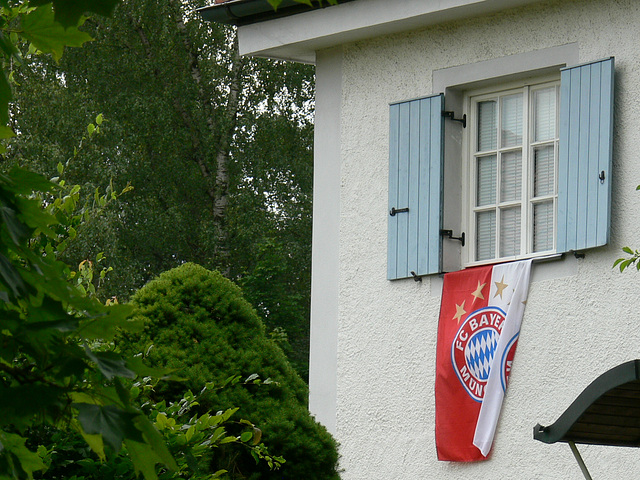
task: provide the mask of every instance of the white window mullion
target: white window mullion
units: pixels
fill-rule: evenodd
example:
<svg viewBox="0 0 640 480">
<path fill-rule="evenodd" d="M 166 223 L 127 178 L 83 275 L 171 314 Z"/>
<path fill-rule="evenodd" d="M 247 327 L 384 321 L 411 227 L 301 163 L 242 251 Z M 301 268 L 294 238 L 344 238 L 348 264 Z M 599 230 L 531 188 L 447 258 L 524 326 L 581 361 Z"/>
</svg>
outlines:
<svg viewBox="0 0 640 480">
<path fill-rule="evenodd" d="M 501 154 L 503 121 L 502 114 L 502 102 L 500 97 L 496 97 L 496 113 L 497 133 L 496 152 L 496 181 L 495 185 L 496 191 L 495 222 L 496 239 L 494 243 L 494 258 L 499 258 L 500 254 L 502 227 L 502 218 L 500 206 L 502 200 L 501 196 L 502 174 L 502 152 Z"/>
<path fill-rule="evenodd" d="M 523 114 L 524 106 L 523 88 L 500 96 L 500 135 L 500 176 L 499 182 L 500 194 L 499 205 L 497 209 L 499 220 L 498 239 L 497 258 L 507 258 L 517 256 L 523 252 L 522 241 L 522 225 L 523 211 L 522 204 L 523 186 L 522 181 L 526 174 L 523 168 L 527 164 L 523 164 L 523 139 L 526 134 L 526 118 Z"/>
<path fill-rule="evenodd" d="M 470 173 L 469 177 L 470 185 L 470 195 L 466 205 L 470 205 L 468 227 L 471 242 L 470 247 L 471 254 L 469 260 L 476 261 L 479 257 L 477 246 L 478 244 L 477 238 L 479 233 L 477 226 L 477 199 L 479 194 L 478 189 L 478 157 L 476 153 L 479 148 L 480 138 L 480 133 L 478 128 L 476 128 L 479 122 L 478 102 L 474 100 L 470 105 L 470 110 L 469 114 L 472 127 L 471 139 L 469 142 L 469 152 L 472 154 L 468 157 L 470 162 L 468 170 Z"/>
<path fill-rule="evenodd" d="M 532 182 L 532 168 L 530 160 L 531 156 L 530 145 L 531 132 L 533 127 L 530 121 L 530 91 L 529 87 L 525 87 L 523 93 L 524 97 L 523 102 L 523 117 L 524 121 L 522 149 L 522 176 L 521 183 L 522 187 L 521 204 L 522 219 L 521 228 L 521 253 L 530 252 L 530 235 L 528 226 L 532 217 L 532 207 L 528 200 L 533 187 Z"/>
<path fill-rule="evenodd" d="M 555 200 L 557 177 L 557 142 L 558 120 L 557 116 L 558 88 L 554 86 L 550 88 L 546 86 L 533 91 L 530 96 L 532 108 L 531 123 L 534 127 L 532 131 L 531 162 L 531 190 L 530 199 L 532 216 L 530 220 L 530 253 L 554 250 L 555 234 Z"/>
<path fill-rule="evenodd" d="M 559 148 L 559 139 L 554 142 L 554 185 L 553 208 L 553 227 L 554 231 L 553 240 L 553 250 L 557 252 L 557 235 L 554 233 L 557 232 L 558 218 L 557 209 L 558 211 L 558 170 Z M 558 100 L 559 103 L 559 97 Z"/>
<path fill-rule="evenodd" d="M 559 160 L 559 145 L 560 113 L 560 85 L 556 85 L 556 127 L 554 147 L 554 190 L 553 213 L 553 227 L 554 231 L 553 240 L 553 251 L 557 251 L 557 237 L 556 233 L 558 228 L 558 182 Z"/>
<path fill-rule="evenodd" d="M 497 148 L 499 139 L 498 116 L 497 102 L 493 97 L 485 100 L 472 102 L 474 119 L 472 124 L 477 127 L 473 141 L 473 176 L 474 182 L 472 204 L 473 220 L 472 224 L 474 244 L 473 248 L 475 260 L 495 258 L 496 220 L 495 210 L 498 199 L 498 193 L 496 188 L 498 175 L 498 152 Z"/>
</svg>

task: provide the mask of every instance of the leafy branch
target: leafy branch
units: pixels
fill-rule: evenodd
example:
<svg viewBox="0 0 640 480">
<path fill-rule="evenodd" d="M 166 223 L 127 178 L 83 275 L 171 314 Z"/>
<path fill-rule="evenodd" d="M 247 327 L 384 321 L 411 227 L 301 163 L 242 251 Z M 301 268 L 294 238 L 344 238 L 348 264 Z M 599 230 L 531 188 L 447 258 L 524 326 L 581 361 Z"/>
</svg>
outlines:
<svg viewBox="0 0 640 480">
<path fill-rule="evenodd" d="M 65 187 L 28 171 L 16 168 L 0 176 L 0 300 L 0 412 L 0 478 L 32 479 L 35 472 L 46 467 L 38 455 L 26 446 L 27 431 L 41 422 L 78 429 L 98 456 L 104 456 L 104 443 L 117 452 L 124 442 L 138 441 L 138 455 L 133 461 L 136 471 L 142 471 L 147 479 L 156 479 L 155 466 L 158 462 L 175 471 L 177 465 L 158 433 L 141 410 L 132 404 L 119 378 L 130 378 L 144 374 L 145 368 L 112 352 L 96 351 L 80 344 L 88 344 L 97 339 L 110 340 L 120 328 L 134 331 L 142 326 L 128 319 L 132 308 L 122 305 L 105 306 L 67 281 L 68 266 L 56 258 L 64 239 L 74 237 L 73 221 L 82 222 L 87 216 L 74 217 L 79 189 L 72 187 L 67 196 L 45 202 Z M 78 30 L 85 11 L 97 12 L 115 4 L 115 0 L 99 0 L 91 3 L 67 0 L 19 2 L 0 1 L 0 50 L 8 61 L 0 74 L 0 122 L 7 123 L 11 89 L 5 69 L 16 59 L 21 61 L 18 45 L 27 41 L 31 53 L 49 53 L 58 60 L 65 46 L 80 46 L 91 38 Z M 14 135 L 7 126 L 0 129 L 0 137 L 7 138 Z M 90 403 L 78 401 L 83 398 L 91 399 Z M 62 234 L 55 229 L 62 224 Z"/>
<path fill-rule="evenodd" d="M 621 272 L 622 272 L 627 268 L 635 264 L 636 269 L 640 271 L 640 262 L 637 261 L 640 259 L 640 250 L 634 250 L 627 246 L 622 248 L 623 252 L 631 256 L 630 257 L 624 258 L 619 258 L 614 262 L 613 267 L 618 266 Z"/>
<path fill-rule="evenodd" d="M 624 258 L 619 258 L 613 263 L 613 268 L 618 267 L 622 273 L 626 268 L 634 265 L 639 272 L 640 270 L 640 250 L 636 249 L 635 250 L 627 246 L 622 248 L 623 252 L 631 256 Z M 640 185 L 636 186 L 636 191 L 640 190 Z"/>
</svg>

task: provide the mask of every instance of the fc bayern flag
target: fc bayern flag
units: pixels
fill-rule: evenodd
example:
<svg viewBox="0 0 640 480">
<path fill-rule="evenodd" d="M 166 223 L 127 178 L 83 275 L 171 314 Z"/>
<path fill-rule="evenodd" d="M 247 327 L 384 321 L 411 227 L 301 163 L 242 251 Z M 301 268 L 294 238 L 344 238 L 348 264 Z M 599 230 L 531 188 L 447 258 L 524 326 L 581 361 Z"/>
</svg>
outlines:
<svg viewBox="0 0 640 480">
<path fill-rule="evenodd" d="M 456 461 L 471 461 L 484 460 L 490 451 L 515 352 L 527 296 L 531 266 L 531 260 L 488 266 L 477 267 L 445 274 L 438 332 L 435 396 L 436 394 L 436 445 L 439 460 Z"/>
</svg>

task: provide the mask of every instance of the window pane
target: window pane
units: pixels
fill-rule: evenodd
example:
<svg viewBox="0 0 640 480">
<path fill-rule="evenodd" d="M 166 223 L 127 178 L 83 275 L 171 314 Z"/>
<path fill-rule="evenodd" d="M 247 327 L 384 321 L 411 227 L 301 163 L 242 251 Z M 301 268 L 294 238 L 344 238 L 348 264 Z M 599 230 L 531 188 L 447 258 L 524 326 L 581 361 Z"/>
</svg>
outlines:
<svg viewBox="0 0 640 480">
<path fill-rule="evenodd" d="M 509 147 L 522 145 L 523 108 L 523 95 L 521 94 L 507 96 L 502 98 L 501 119 L 501 147 Z"/>
<path fill-rule="evenodd" d="M 501 195 L 500 200 L 501 202 L 518 200 L 521 198 L 522 164 L 522 155 L 521 151 L 513 151 L 501 155 Z"/>
<path fill-rule="evenodd" d="M 518 255 L 520 253 L 521 231 L 521 214 L 520 207 L 515 207 L 501 210 L 500 252 L 500 257 L 505 257 Z"/>
<path fill-rule="evenodd" d="M 482 151 L 495 150 L 497 146 L 496 101 L 478 102 L 478 151 Z"/>
<path fill-rule="evenodd" d="M 533 248 L 534 252 L 539 252 L 553 249 L 553 201 L 547 201 L 549 202 L 538 203 L 534 205 L 533 214 Z"/>
<path fill-rule="evenodd" d="M 554 167 L 555 163 L 554 158 L 554 148 L 551 144 L 550 146 L 536 147 L 534 150 L 534 197 L 537 197 L 545 195 L 550 195 L 554 193 Z"/>
<path fill-rule="evenodd" d="M 534 126 L 534 137 L 536 142 L 539 141 L 554 139 L 556 135 L 556 91 L 555 87 L 545 88 L 534 92 L 534 107 L 535 117 Z"/>
<path fill-rule="evenodd" d="M 496 219 L 494 210 L 486 212 L 481 212 L 477 214 L 476 236 L 477 238 L 476 244 L 477 260 L 487 260 L 495 257 L 495 240 L 496 236 L 495 229 Z"/>
<path fill-rule="evenodd" d="M 477 166 L 478 170 L 477 175 L 477 206 L 480 206 L 494 204 L 496 200 L 496 155 L 479 157 L 477 161 Z"/>
</svg>

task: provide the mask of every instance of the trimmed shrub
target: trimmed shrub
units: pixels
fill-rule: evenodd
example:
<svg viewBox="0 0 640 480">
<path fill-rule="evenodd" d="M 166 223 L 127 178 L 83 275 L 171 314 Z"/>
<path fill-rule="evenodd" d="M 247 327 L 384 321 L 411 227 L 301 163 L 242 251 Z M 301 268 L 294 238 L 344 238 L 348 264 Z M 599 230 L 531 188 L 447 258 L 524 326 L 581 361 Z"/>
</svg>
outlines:
<svg viewBox="0 0 640 480">
<path fill-rule="evenodd" d="M 213 412 L 239 406 L 238 416 L 256 424 L 263 432 L 262 439 L 271 454 L 283 456 L 286 462 L 279 471 L 270 471 L 265 465 L 257 465 L 248 452 L 228 449 L 216 456 L 212 471 L 222 468 L 229 469 L 232 478 L 299 480 L 339 480 L 337 445 L 328 432 L 310 416 L 307 407 L 308 388 L 289 364 L 280 348 L 266 336 L 264 325 L 237 286 L 217 272 L 213 272 L 194 264 L 186 264 L 162 274 L 137 292 L 130 301 L 137 308 L 134 317 L 145 321 L 144 332 L 138 336 L 125 336 L 118 341 L 122 350 L 130 352 L 145 352 L 149 364 L 175 370 L 176 374 L 184 378 L 185 382 L 160 382 L 156 394 L 168 402 L 178 400 L 187 388 L 198 393 L 209 381 L 221 386 L 229 376 L 240 375 L 245 378 L 257 373 L 262 380 L 271 379 L 272 383 L 256 385 L 244 384 L 206 392 L 200 397 L 200 410 Z"/>
</svg>

